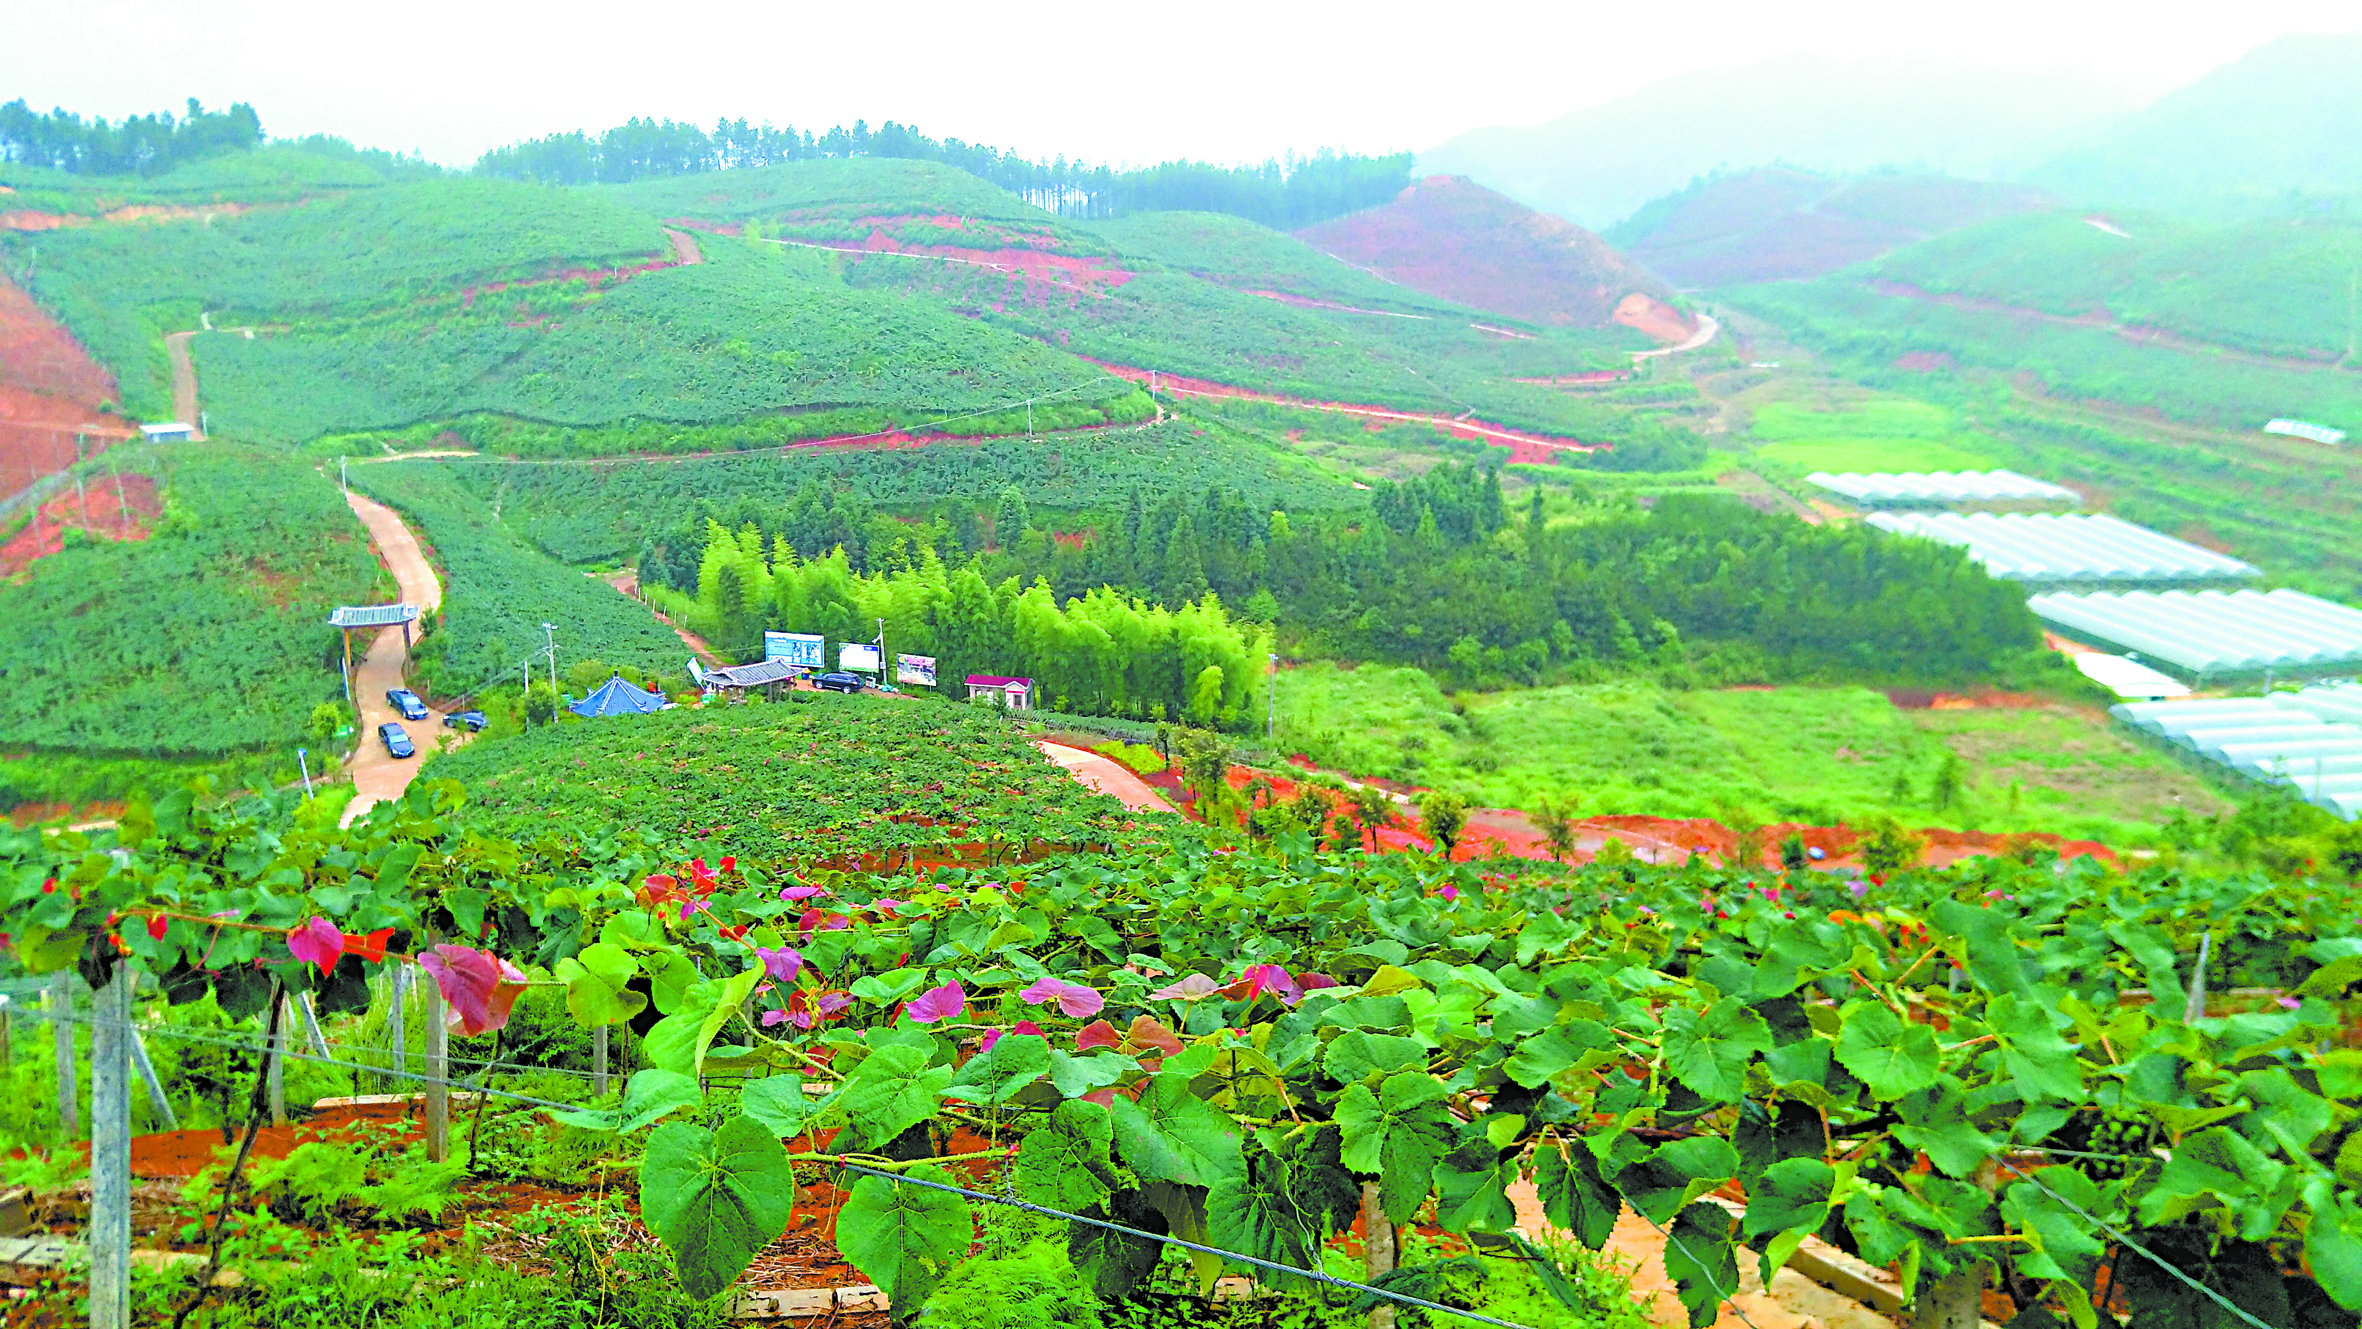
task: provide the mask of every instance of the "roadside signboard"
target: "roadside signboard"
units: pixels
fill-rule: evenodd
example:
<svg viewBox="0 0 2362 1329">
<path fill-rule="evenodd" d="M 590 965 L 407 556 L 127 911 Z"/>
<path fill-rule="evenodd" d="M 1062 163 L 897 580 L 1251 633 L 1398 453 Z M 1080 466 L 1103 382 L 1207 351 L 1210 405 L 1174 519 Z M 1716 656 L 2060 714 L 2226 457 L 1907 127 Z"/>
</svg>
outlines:
<svg viewBox="0 0 2362 1329">
<path fill-rule="evenodd" d="M 936 670 L 937 662 L 935 657 L 902 654 L 898 654 L 896 677 L 898 682 L 915 686 L 934 687 L 937 681 Z"/>
<path fill-rule="evenodd" d="M 881 668 L 879 649 L 875 643 L 848 643 L 840 643 L 839 669 L 851 671 L 880 672 Z"/>
<path fill-rule="evenodd" d="M 819 635 L 765 631 L 764 636 L 765 659 L 783 661 L 797 668 L 819 669 L 824 667 L 824 639 Z"/>
</svg>

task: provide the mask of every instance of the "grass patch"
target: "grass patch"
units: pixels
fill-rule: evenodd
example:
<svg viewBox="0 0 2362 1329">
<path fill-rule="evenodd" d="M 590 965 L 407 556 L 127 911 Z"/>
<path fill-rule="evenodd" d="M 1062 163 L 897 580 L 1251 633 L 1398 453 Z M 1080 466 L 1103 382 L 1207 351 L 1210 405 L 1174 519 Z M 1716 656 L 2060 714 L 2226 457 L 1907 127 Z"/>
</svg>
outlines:
<svg viewBox="0 0 2362 1329">
<path fill-rule="evenodd" d="M 2177 809 L 2203 816 L 2227 810 L 2227 801 L 2204 778 L 2115 728 L 2097 708 L 2058 703 L 2028 708 L 1907 711 L 1874 690 L 1838 687 L 1673 692 L 1640 680 L 1448 696 L 1422 670 L 1369 666 L 1348 670 L 1325 663 L 1282 673 L 1277 698 L 1279 747 L 1343 770 L 1459 792 L 1478 805 L 1523 808 L 1573 792 L 1584 813 L 1719 817 L 1741 808 L 1758 818 L 1826 824 L 1890 815 L 1912 824 L 2001 831 L 2034 830 L 2127 843 L 2147 841 Z M 1955 762 L 1957 793 L 1941 801 L 1936 792 L 1948 757 Z"/>
<path fill-rule="evenodd" d="M 1960 434 L 1949 411 L 1939 405 L 1900 399 L 1876 399 L 1833 410 L 1816 410 L 1798 403 L 1776 402 L 1763 405 L 1756 413 L 1752 434 L 1763 442 L 1755 449 L 1757 456 L 1803 470 L 1874 472 L 1986 469 L 1997 464 L 1990 453 L 1979 448 L 1977 438 Z"/>
</svg>

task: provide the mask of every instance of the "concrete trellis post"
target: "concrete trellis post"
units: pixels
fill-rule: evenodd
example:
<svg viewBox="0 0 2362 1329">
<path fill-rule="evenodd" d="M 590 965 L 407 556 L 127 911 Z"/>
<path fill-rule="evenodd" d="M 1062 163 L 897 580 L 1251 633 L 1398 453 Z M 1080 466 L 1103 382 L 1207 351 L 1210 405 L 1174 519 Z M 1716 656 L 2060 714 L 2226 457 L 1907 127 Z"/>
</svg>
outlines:
<svg viewBox="0 0 2362 1329">
<path fill-rule="evenodd" d="M 593 1061 L 592 1090 L 594 1097 L 603 1096 L 607 1090 L 609 1077 L 609 1028 L 605 1025 L 599 1025 L 593 1031 Z"/>
<path fill-rule="evenodd" d="M 73 972 L 65 969 L 54 976 L 47 999 L 48 1006 L 53 1013 L 51 1021 L 56 1048 L 57 1078 L 61 1139 L 70 1140 L 80 1135 L 80 1116 L 73 1027 L 71 1015 L 73 1006 Z"/>
<path fill-rule="evenodd" d="M 88 1232 L 91 1254 L 90 1329 L 128 1329 L 130 1318 L 129 1256 L 131 1239 L 129 1082 L 132 1070 L 133 1031 L 130 1022 L 135 972 L 127 965 L 117 965 L 110 982 L 94 995 L 92 1090 L 91 1206 Z"/>
<path fill-rule="evenodd" d="M 1361 1189 L 1361 1212 L 1364 1239 L 1366 1276 L 1373 1282 L 1395 1269 L 1397 1258 L 1397 1233 L 1383 1206 L 1380 1186 L 1374 1182 L 1363 1182 Z M 1394 1329 L 1396 1322 L 1395 1306 L 1382 1303 L 1371 1311 L 1370 1329 Z"/>
<path fill-rule="evenodd" d="M 400 1087 L 399 1092 L 407 1092 L 409 1083 L 401 1074 L 407 1071 L 406 1009 L 410 979 L 410 967 L 406 962 L 393 967 L 391 982 L 392 1001 L 387 1022 L 388 1040 L 392 1055 L 392 1067 L 395 1072 L 394 1081 Z"/>
<path fill-rule="evenodd" d="M 268 1063 L 266 1078 L 268 1101 L 272 1124 L 277 1127 L 287 1123 L 284 1086 L 284 1067 L 288 1041 L 285 998 L 281 998 L 282 1006 L 275 1023 L 277 1027 L 265 1053 Z"/>
<path fill-rule="evenodd" d="M 447 1035 L 442 994 L 438 985 L 430 981 L 423 985 L 423 1019 L 425 1092 L 425 1143 L 430 1162 L 447 1161 L 449 1152 L 449 1116 Z"/>
</svg>

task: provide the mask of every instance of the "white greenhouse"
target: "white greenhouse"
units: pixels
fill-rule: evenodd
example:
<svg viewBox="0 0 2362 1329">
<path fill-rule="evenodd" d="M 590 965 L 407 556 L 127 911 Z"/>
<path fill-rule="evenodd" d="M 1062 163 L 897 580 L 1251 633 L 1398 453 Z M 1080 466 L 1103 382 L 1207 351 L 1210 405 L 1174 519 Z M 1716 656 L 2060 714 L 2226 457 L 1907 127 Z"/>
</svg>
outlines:
<svg viewBox="0 0 2362 1329">
<path fill-rule="evenodd" d="M 2263 592 L 2180 591 L 2034 595 L 2027 603 L 2041 621 L 2074 638 L 2106 644 L 2197 677 L 2266 672 L 2318 673 L 2362 662 L 2362 611 L 2290 590 Z"/>
<path fill-rule="evenodd" d="M 2344 682 L 2257 697 L 2131 703 L 2112 707 L 2111 714 L 2128 724 L 2253 780 L 2285 787 L 2312 804 L 2350 821 L 2362 815 L 2362 686 Z"/>
<path fill-rule="evenodd" d="M 1899 506 L 2010 502 L 2079 503 L 2079 495 L 2065 487 L 2004 470 L 1981 472 L 1878 473 L 1812 473 L 1807 482 L 1846 498 L 1860 506 Z"/>
<path fill-rule="evenodd" d="M 1890 532 L 1917 535 L 1968 548 L 1972 557 L 1998 579 L 2030 583 L 2087 583 L 2180 582 L 2249 578 L 2258 574 L 2252 565 L 2102 514 L 1880 514 L 1867 518 L 1868 524 Z"/>
</svg>

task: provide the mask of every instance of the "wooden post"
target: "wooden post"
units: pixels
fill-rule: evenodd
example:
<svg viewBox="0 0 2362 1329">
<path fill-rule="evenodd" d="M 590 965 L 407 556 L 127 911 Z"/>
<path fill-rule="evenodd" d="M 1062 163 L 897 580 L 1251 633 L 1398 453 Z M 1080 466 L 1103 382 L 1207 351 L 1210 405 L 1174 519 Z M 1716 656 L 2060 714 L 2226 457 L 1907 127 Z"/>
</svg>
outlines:
<svg viewBox="0 0 2362 1329">
<path fill-rule="evenodd" d="M 286 1009 L 283 1003 L 275 1021 L 276 1027 L 265 1054 L 268 1060 L 267 1079 L 268 1103 L 273 1126 L 283 1126 L 287 1123 L 284 1087 L 284 1066 L 287 1047 Z"/>
<path fill-rule="evenodd" d="M 1361 1188 L 1361 1212 L 1365 1252 L 1365 1273 L 1372 1283 L 1396 1268 L 1398 1234 L 1384 1210 L 1379 1184 L 1365 1181 Z M 1371 1310 L 1370 1329 L 1394 1329 L 1396 1321 L 1395 1307 L 1383 1303 Z"/>
<path fill-rule="evenodd" d="M 131 1237 L 129 1084 L 131 1073 L 131 995 L 136 973 L 127 964 L 117 963 L 110 982 L 94 995 L 92 1143 L 91 1164 L 92 1197 L 88 1232 L 91 1254 L 90 1329 L 128 1329 L 130 1322 L 129 1254 Z"/>
<path fill-rule="evenodd" d="M 407 1048 L 405 1024 L 407 996 L 409 984 L 409 965 L 404 961 L 393 968 L 390 982 L 392 999 L 387 1025 L 396 1092 L 409 1093 L 410 1083 L 402 1074 L 407 1071 Z"/>
<path fill-rule="evenodd" d="M 72 1140 L 79 1137 L 80 1115 L 72 1018 L 73 972 L 65 969 L 54 976 L 47 1001 L 51 1013 L 56 1053 L 58 1098 L 61 1140 Z"/>
<path fill-rule="evenodd" d="M 438 1163 L 447 1161 L 449 1152 L 449 1117 L 447 1035 L 442 994 L 438 985 L 431 981 L 423 984 L 423 1020 L 425 1092 L 425 1143 L 429 1160 Z"/>
<path fill-rule="evenodd" d="M 592 1085 L 594 1097 L 602 1096 L 607 1092 L 609 1076 L 609 1027 L 603 1024 L 594 1028 L 593 1043 L 593 1062 Z"/>
</svg>

